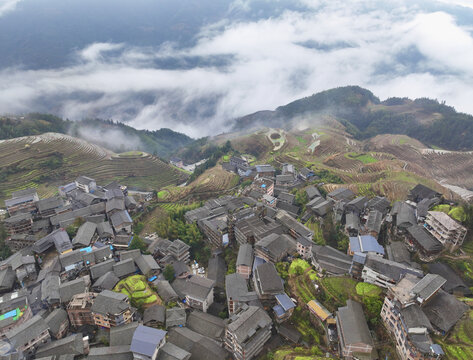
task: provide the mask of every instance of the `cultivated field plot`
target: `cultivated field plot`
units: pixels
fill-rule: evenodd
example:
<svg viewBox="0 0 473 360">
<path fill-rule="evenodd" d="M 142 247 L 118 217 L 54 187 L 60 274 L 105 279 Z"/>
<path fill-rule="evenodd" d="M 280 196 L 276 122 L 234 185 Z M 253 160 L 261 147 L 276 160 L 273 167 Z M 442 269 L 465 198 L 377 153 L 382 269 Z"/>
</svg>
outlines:
<svg viewBox="0 0 473 360">
<path fill-rule="evenodd" d="M 407 169 L 416 173 L 422 176 L 433 178 L 439 181 L 444 180 L 449 184 L 469 188 L 473 188 L 473 178 L 470 173 L 473 168 L 473 152 L 450 151 L 435 149 L 429 149 L 424 145 L 416 140 L 404 136 L 394 135 L 379 135 L 369 141 L 369 146 L 374 150 L 391 154 L 407 164 Z"/>
<path fill-rule="evenodd" d="M 79 139 L 65 135 L 52 133 L 48 133 L 38 136 L 24 137 L 0 142 L 0 200 L 7 198 L 11 192 L 30 187 L 37 187 L 40 196 L 49 196 L 55 193 L 58 185 L 73 181 L 79 175 L 85 175 L 95 178 L 99 184 L 105 184 L 115 180 L 120 181 L 127 185 L 145 190 L 152 190 L 184 182 L 187 175 L 163 162 L 159 158 L 146 154 L 129 154 L 125 157 L 116 156 L 113 152 Z"/>
<path fill-rule="evenodd" d="M 147 283 L 145 276 L 141 275 L 133 275 L 122 280 L 115 286 L 114 291 L 116 292 L 120 292 L 128 296 L 133 306 L 138 307 L 147 307 L 158 304 L 158 305 L 162 305 L 162 301 L 159 297 L 150 287 Z"/>
<path fill-rule="evenodd" d="M 183 201 L 184 200 L 214 197 L 222 193 L 229 191 L 237 186 L 239 182 L 239 176 L 223 169 L 221 165 L 218 165 L 213 168 L 207 170 L 190 184 L 183 187 L 168 187 L 160 191 L 161 195 L 157 197 L 160 201 L 167 202 Z"/>
</svg>

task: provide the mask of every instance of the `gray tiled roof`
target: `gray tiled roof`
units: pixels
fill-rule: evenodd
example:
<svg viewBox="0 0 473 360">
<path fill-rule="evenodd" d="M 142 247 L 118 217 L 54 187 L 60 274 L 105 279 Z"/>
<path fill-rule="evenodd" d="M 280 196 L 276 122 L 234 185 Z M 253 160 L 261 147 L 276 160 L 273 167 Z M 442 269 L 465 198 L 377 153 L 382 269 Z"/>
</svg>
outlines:
<svg viewBox="0 0 473 360">
<path fill-rule="evenodd" d="M 93 285 L 92 288 L 97 291 L 108 290 L 112 290 L 119 281 L 120 280 L 115 274 L 113 271 L 108 271 L 108 272 L 98 278 Z"/>
<path fill-rule="evenodd" d="M 188 352 L 171 343 L 167 342 L 164 346 L 160 348 L 158 355 L 157 360 L 188 360 L 190 357 L 192 355 Z"/>
<path fill-rule="evenodd" d="M 406 325 L 408 329 L 413 328 L 420 328 L 424 327 L 430 331 L 432 330 L 432 326 L 429 320 L 418 304 L 413 304 L 400 310 L 403 320 Z"/>
<path fill-rule="evenodd" d="M 214 281 L 210 279 L 205 278 L 198 276 L 193 276 L 189 279 L 175 279 L 172 286 L 177 293 L 183 298 L 187 295 L 200 300 L 205 300 L 210 292 L 214 285 Z"/>
<path fill-rule="evenodd" d="M 346 215 L 346 228 L 352 229 L 355 230 L 359 230 L 360 225 L 359 216 L 355 213 L 351 212 L 347 214 Z"/>
<path fill-rule="evenodd" d="M 247 280 L 237 273 L 226 275 L 226 293 L 227 299 L 231 299 L 235 301 L 247 302 L 256 300 L 258 297 L 255 291 L 249 292 L 248 287 Z"/>
<path fill-rule="evenodd" d="M 83 336 L 81 333 L 77 333 L 56 341 L 40 346 L 35 354 L 36 358 L 59 355 L 71 355 L 76 356 L 84 354 L 84 349 Z"/>
<path fill-rule="evenodd" d="M 440 196 L 441 194 L 431 189 L 426 186 L 421 184 L 417 184 L 416 186 L 409 191 L 409 198 L 414 201 L 417 202 L 423 199 L 431 199 Z"/>
<path fill-rule="evenodd" d="M 368 201 L 368 203 L 367 207 L 371 210 L 375 210 L 380 211 L 383 215 L 387 214 L 390 206 L 390 202 L 385 197 L 381 197 L 377 196 Z"/>
<path fill-rule="evenodd" d="M 195 310 L 187 318 L 187 327 L 192 330 L 202 335 L 215 339 L 222 339 L 224 335 L 225 331 L 225 327 L 224 320 L 220 318 L 207 313 Z"/>
<path fill-rule="evenodd" d="M 412 289 L 411 292 L 424 301 L 428 300 L 428 299 L 444 285 L 447 280 L 439 275 L 435 274 L 428 274 L 420 280 Z"/>
<path fill-rule="evenodd" d="M 117 293 L 109 290 L 105 290 L 98 294 L 91 308 L 92 312 L 103 314 L 118 314 L 129 308 L 130 308 L 127 295 L 121 293 Z"/>
<path fill-rule="evenodd" d="M 113 198 L 109 200 L 108 200 L 106 204 L 106 211 L 107 213 L 113 210 L 116 210 L 121 211 L 125 210 L 125 202 L 123 198 Z"/>
<path fill-rule="evenodd" d="M 42 300 L 48 302 L 49 304 L 53 304 L 60 301 L 59 287 L 60 285 L 60 276 L 54 273 L 49 273 L 46 277 L 41 284 L 41 288 Z"/>
<path fill-rule="evenodd" d="M 426 231 L 423 226 L 419 225 L 415 225 L 408 228 L 407 230 L 416 242 L 424 249 L 429 252 L 439 252 L 443 249 L 443 245 Z"/>
<path fill-rule="evenodd" d="M 5 219 L 3 221 L 8 224 L 14 224 L 21 221 L 33 219 L 31 213 L 20 213 Z"/>
<path fill-rule="evenodd" d="M 73 296 L 82 293 L 83 293 L 87 290 L 86 284 L 83 278 L 79 278 L 74 280 L 62 283 L 59 287 L 59 291 L 61 302 L 64 303 L 69 301 L 72 300 Z"/>
<path fill-rule="evenodd" d="M 48 329 L 48 326 L 46 322 L 40 315 L 37 315 L 32 318 L 7 332 L 5 335 L 10 342 L 13 346 L 20 346 L 29 342 L 37 337 L 41 333 Z"/>
<path fill-rule="evenodd" d="M 176 307 L 177 308 L 166 309 L 166 327 L 178 325 L 185 325 L 186 323 L 186 313 L 185 309 L 180 308 Z"/>
<path fill-rule="evenodd" d="M 112 224 L 115 228 L 120 226 L 124 224 L 132 224 L 132 221 L 130 216 L 126 210 L 125 210 L 114 213 L 115 214 L 111 215 L 110 220 Z"/>
<path fill-rule="evenodd" d="M 376 210 L 374 210 L 369 212 L 368 218 L 366 222 L 366 229 L 371 232 L 372 231 L 379 233 L 381 228 L 383 218 L 383 214 Z"/>
<path fill-rule="evenodd" d="M 86 247 L 90 245 L 91 241 L 92 240 L 97 228 L 97 224 L 90 222 L 86 222 L 80 226 L 75 237 L 72 241 L 73 245 L 77 245 Z"/>
<path fill-rule="evenodd" d="M 57 215 L 51 217 L 51 221 L 52 225 L 56 226 L 62 223 L 72 223 L 75 219 L 80 217 L 84 218 L 90 215 L 97 214 L 105 212 L 105 202 L 100 202 L 100 203 L 74 210 L 73 211 Z"/>
<path fill-rule="evenodd" d="M 352 263 L 352 258 L 345 253 L 340 252 L 340 251 L 329 246 L 312 246 L 312 251 L 317 262 L 321 268 L 331 273 L 338 274 L 343 274 L 348 273 Z"/>
<path fill-rule="evenodd" d="M 113 271 L 113 265 L 115 264 L 115 260 L 111 259 L 98 264 L 96 264 L 90 267 L 90 271 L 91 277 L 93 280 L 97 279 L 106 273 L 110 271 Z"/>
<path fill-rule="evenodd" d="M 346 188 L 340 187 L 326 195 L 329 197 L 336 199 L 334 200 L 350 201 L 355 198 L 355 194 L 350 190 Z"/>
<path fill-rule="evenodd" d="M 165 323 L 166 312 L 166 308 L 164 306 L 160 305 L 153 305 L 145 310 L 143 316 L 143 322 L 145 325 L 151 322 Z"/>
<path fill-rule="evenodd" d="M 310 186 L 305 189 L 307 190 L 305 190 L 309 199 L 312 199 L 318 196 L 321 196 L 320 191 L 314 186 Z"/>
<path fill-rule="evenodd" d="M 83 263 L 83 256 L 81 251 L 77 250 L 62 254 L 60 254 L 59 259 L 63 270 L 64 269 L 68 266 L 79 263 Z"/>
<path fill-rule="evenodd" d="M 165 280 L 157 282 L 158 295 L 166 302 L 169 302 L 178 299 L 178 295 L 173 288 L 169 282 Z"/>
<path fill-rule="evenodd" d="M 91 348 L 88 355 L 87 359 L 90 360 L 133 360 L 133 354 L 130 350 L 129 345 L 120 345 L 116 346 L 102 347 Z"/>
<path fill-rule="evenodd" d="M 44 211 L 49 210 L 56 208 L 62 207 L 64 204 L 62 198 L 58 197 L 52 197 L 50 198 L 42 199 L 37 202 L 36 205 L 40 213 Z"/>
<path fill-rule="evenodd" d="M 283 281 L 279 275 L 275 267 L 272 263 L 265 263 L 258 266 L 255 271 L 255 276 L 258 283 L 263 293 L 280 293 L 284 292 L 284 286 Z"/>
<path fill-rule="evenodd" d="M 365 266 L 370 268 L 380 274 L 396 282 L 400 280 L 402 276 L 408 273 L 412 274 L 418 277 L 424 276 L 422 270 L 414 269 L 410 267 L 403 264 L 388 260 L 380 257 L 380 256 L 368 254 L 366 258 Z"/>
<path fill-rule="evenodd" d="M 4 290 L 10 290 L 13 286 L 16 280 L 16 276 L 14 271 L 9 267 L 6 268 L 0 271 L 0 288 Z"/>
<path fill-rule="evenodd" d="M 168 341 L 173 344 L 191 353 L 192 354 L 191 359 L 199 360 L 203 360 L 224 359 L 228 358 L 228 353 L 214 341 L 191 330 L 185 327 L 181 328 L 178 327 L 170 329 L 169 334 Z"/>
<path fill-rule="evenodd" d="M 468 287 L 458 274 L 454 272 L 454 270 L 445 263 L 435 263 L 429 265 L 429 272 L 432 273 L 437 274 L 441 276 L 448 281 L 441 287 L 447 292 L 451 293 L 459 289 L 466 295 L 472 293 Z"/>
<path fill-rule="evenodd" d="M 210 258 L 208 264 L 208 278 L 215 282 L 215 287 L 219 288 L 224 289 L 225 285 L 226 265 L 225 260 L 220 256 L 215 256 Z"/>
<path fill-rule="evenodd" d="M 347 300 L 347 305 L 344 307 L 340 307 L 337 312 L 337 320 L 341 327 L 340 332 L 343 335 L 345 347 L 352 344 L 365 344 L 374 346 L 373 340 L 370 333 L 363 311 L 361 304 L 352 300 Z"/>
<path fill-rule="evenodd" d="M 91 183 L 95 181 L 95 180 L 89 177 L 82 175 L 80 176 L 78 176 L 75 180 L 77 183 L 85 185 L 89 185 Z"/>
<path fill-rule="evenodd" d="M 97 233 L 98 233 L 100 237 L 109 236 L 113 236 L 113 230 L 111 225 L 109 221 L 105 221 L 97 224 Z"/>
<path fill-rule="evenodd" d="M 294 217 L 298 217 L 297 216 L 300 211 L 300 209 L 298 206 L 282 201 L 278 199 L 276 206 L 277 208 L 285 211 L 289 214 Z"/>
<path fill-rule="evenodd" d="M 250 244 L 244 244 L 240 245 L 236 262 L 236 266 L 243 265 L 251 267 L 253 263 L 254 254 L 252 245 Z"/>
<path fill-rule="evenodd" d="M 235 318 L 235 320 L 228 324 L 228 328 L 233 334 L 239 343 L 242 344 L 252 336 L 257 330 L 261 328 L 268 327 L 272 324 L 272 320 L 269 316 L 262 308 L 254 306 L 249 306 L 247 309 L 242 311 L 235 316 L 230 319 L 231 320 Z"/>
<path fill-rule="evenodd" d="M 389 260 L 393 261 L 407 265 L 411 265 L 410 254 L 404 242 L 402 241 L 394 241 L 387 245 L 386 248 L 386 252 Z"/>
<path fill-rule="evenodd" d="M 135 261 L 140 270 L 144 275 L 148 275 L 149 274 L 153 271 L 159 270 L 160 268 L 156 261 L 153 257 L 152 255 L 140 255 L 142 256 L 136 258 Z"/>
<path fill-rule="evenodd" d="M 52 334 L 57 334 L 59 331 L 61 327 L 64 322 L 68 322 L 68 316 L 66 311 L 62 308 L 57 308 L 51 312 L 45 319 L 46 322 Z"/>
<path fill-rule="evenodd" d="M 91 253 L 94 257 L 94 260 L 96 263 L 107 260 L 107 259 L 111 259 L 113 255 L 113 253 L 109 246 L 105 246 L 103 247 L 94 249 Z"/>
<path fill-rule="evenodd" d="M 38 253 L 44 252 L 52 246 L 55 245 L 57 250 L 61 253 L 69 249 L 72 249 L 72 245 L 69 237 L 67 233 L 64 229 L 61 228 L 54 231 L 45 237 L 35 242 L 34 247 L 33 245 L 33 250 Z"/>
<path fill-rule="evenodd" d="M 432 325 L 444 332 L 448 332 L 461 318 L 469 308 L 466 304 L 456 299 L 456 297 L 441 290 L 426 304 L 423 307 L 423 311 L 429 319 Z"/>
<path fill-rule="evenodd" d="M 402 202 L 399 206 L 396 221 L 396 226 L 408 228 L 409 226 L 416 225 L 417 223 L 415 212 L 414 208 L 408 204 L 404 202 Z"/>
<path fill-rule="evenodd" d="M 125 260 L 130 258 L 135 259 L 141 256 L 141 252 L 139 249 L 136 249 L 132 250 L 124 251 L 120 252 L 120 260 Z"/>
<path fill-rule="evenodd" d="M 130 258 L 130 259 L 119 261 L 121 262 L 116 262 L 113 266 L 113 271 L 118 278 L 123 277 L 133 273 L 136 271 L 136 268 L 134 260 Z"/>
<path fill-rule="evenodd" d="M 275 261 L 279 261 L 283 258 L 289 254 L 292 254 L 296 252 L 296 242 L 293 238 L 286 234 L 281 235 L 277 234 L 270 234 L 259 241 L 255 243 L 255 249 L 260 250 L 267 254 Z"/>
<path fill-rule="evenodd" d="M 116 327 L 110 328 L 110 346 L 130 345 L 132 341 L 133 335 L 139 324 L 138 322 L 134 322 L 127 324 Z"/>
</svg>

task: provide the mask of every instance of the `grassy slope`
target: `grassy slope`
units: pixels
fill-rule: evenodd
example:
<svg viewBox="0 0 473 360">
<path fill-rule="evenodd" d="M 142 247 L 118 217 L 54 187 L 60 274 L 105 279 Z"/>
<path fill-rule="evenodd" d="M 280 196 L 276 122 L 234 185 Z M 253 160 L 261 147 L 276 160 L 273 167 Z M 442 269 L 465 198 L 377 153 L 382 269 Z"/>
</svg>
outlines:
<svg viewBox="0 0 473 360">
<path fill-rule="evenodd" d="M 389 152 L 368 152 L 363 150 L 370 142 L 360 142 L 352 139 L 337 122 L 330 125 L 300 131 L 294 130 L 285 133 L 286 142 L 282 149 L 273 152 L 272 145 L 264 130 L 249 134 L 225 134 L 225 138 L 219 137 L 210 140 L 220 144 L 230 138 L 233 146 L 242 153 L 258 153 L 256 163 L 270 163 L 279 168 L 286 162 L 294 164 L 297 168 L 308 167 L 316 171 L 327 170 L 341 178 L 346 186 L 359 194 L 368 196 L 383 195 L 387 197 L 392 201 L 405 199 L 409 190 L 418 183 L 434 188 L 450 198 L 450 194 L 427 175 L 425 170 L 418 166 L 423 164 L 416 163 L 411 167 L 405 168 L 405 162 Z M 309 148 L 313 142 L 312 133 L 319 133 L 320 145 L 312 152 Z M 406 137 L 393 136 L 393 141 L 403 140 L 403 144 L 423 145 Z M 339 186 L 323 179 L 326 190 L 330 191 Z M 260 154 L 257 149 L 261 150 Z"/>
</svg>

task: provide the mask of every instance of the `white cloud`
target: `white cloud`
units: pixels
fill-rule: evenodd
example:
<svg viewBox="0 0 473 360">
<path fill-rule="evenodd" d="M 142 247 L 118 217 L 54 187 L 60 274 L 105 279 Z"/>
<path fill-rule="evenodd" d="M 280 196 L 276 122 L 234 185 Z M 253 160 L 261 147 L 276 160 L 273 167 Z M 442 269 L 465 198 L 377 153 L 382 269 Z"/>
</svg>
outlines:
<svg viewBox="0 0 473 360">
<path fill-rule="evenodd" d="M 446 4 L 453 5 L 470 8 L 473 9 L 473 1 L 469 0 L 437 0 L 439 1 Z"/>
<path fill-rule="evenodd" d="M 0 108 L 4 112 L 16 112 L 37 110 L 51 111 L 73 119 L 96 116 L 131 122 L 134 127 L 152 129 L 167 127 L 195 136 L 214 134 L 228 128 L 228 119 L 264 109 L 271 109 L 301 97 L 329 88 L 346 85 L 360 85 L 370 89 L 383 98 L 391 96 L 429 97 L 441 99 L 463 111 L 473 112 L 471 80 L 473 73 L 473 39 L 467 30 L 457 24 L 454 17 L 444 12 L 429 12 L 415 3 L 398 1 L 394 2 L 352 1 L 349 6 L 345 1 L 329 1 L 305 2 L 311 7 L 305 12 L 287 11 L 276 17 L 254 21 L 230 21 L 226 19 L 201 29 L 196 46 L 182 49 L 169 42 L 158 49 L 131 47 L 124 44 L 96 43 L 78 52 L 81 63 L 62 69 L 28 71 L 9 69 L 0 72 Z M 155 63 L 170 57 L 180 64 L 195 58 L 203 59 L 200 64 L 221 58 L 225 65 L 203 65 L 170 70 L 157 67 Z M 250 6 L 249 0 L 239 5 Z"/>
<path fill-rule="evenodd" d="M 18 3 L 22 1 L 23 0 L 0 0 L 0 17 L 4 15 L 6 13 L 15 9 Z"/>
<path fill-rule="evenodd" d="M 115 51 L 123 48 L 123 44 L 100 43 L 95 43 L 80 51 L 80 55 L 82 59 L 92 62 L 93 61 L 97 61 L 103 59 L 101 54 L 108 52 Z"/>
</svg>

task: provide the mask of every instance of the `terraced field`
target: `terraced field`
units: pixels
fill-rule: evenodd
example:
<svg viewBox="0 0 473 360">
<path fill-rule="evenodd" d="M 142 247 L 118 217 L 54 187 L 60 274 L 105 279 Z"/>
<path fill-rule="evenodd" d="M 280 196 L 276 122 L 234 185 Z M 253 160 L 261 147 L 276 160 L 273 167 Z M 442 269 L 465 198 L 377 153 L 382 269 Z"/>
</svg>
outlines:
<svg viewBox="0 0 473 360">
<path fill-rule="evenodd" d="M 24 137 L 0 142 L 0 200 L 7 198 L 12 191 L 33 187 L 38 188 L 39 196 L 51 196 L 57 191 L 57 186 L 74 180 L 78 175 L 85 175 L 95 178 L 99 184 L 105 184 L 114 180 L 121 181 L 127 185 L 145 190 L 152 190 L 181 183 L 186 179 L 187 175 L 163 162 L 159 158 L 146 154 L 138 154 L 121 157 L 99 146 L 91 144 L 83 140 L 65 135 L 53 133 L 49 133 L 38 136 Z"/>
<path fill-rule="evenodd" d="M 379 135 L 369 141 L 368 144 L 371 149 L 391 154 L 400 160 L 405 162 L 407 169 L 420 175 L 436 179 L 438 181 L 444 180 L 446 183 L 467 188 L 473 188 L 473 178 L 470 173 L 473 168 L 473 152 L 448 151 L 435 149 L 430 149 L 416 140 L 408 138 L 407 136 L 391 135 Z"/>
<path fill-rule="evenodd" d="M 445 351 L 447 359 L 464 360 L 468 360 L 473 358 L 473 311 L 470 311 L 469 316 L 465 319 L 456 324 L 450 336 L 445 340 L 440 342 L 444 351 Z"/>
<path fill-rule="evenodd" d="M 167 203 L 179 201 L 187 201 L 210 198 L 225 193 L 230 192 L 239 184 L 239 178 L 236 174 L 223 170 L 220 164 L 206 171 L 190 184 L 184 187 L 168 187 L 163 190 L 163 196 L 160 200 Z M 168 193 L 164 193 L 165 190 Z"/>
</svg>

